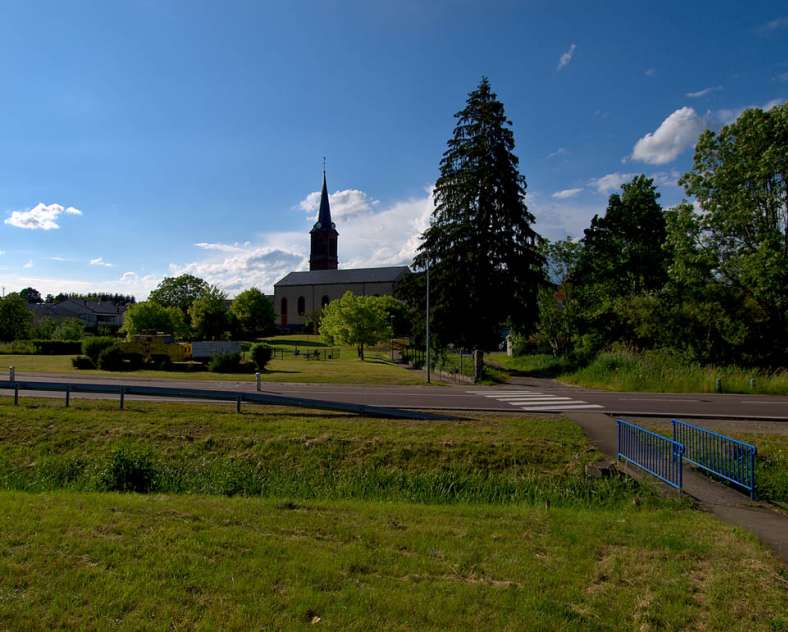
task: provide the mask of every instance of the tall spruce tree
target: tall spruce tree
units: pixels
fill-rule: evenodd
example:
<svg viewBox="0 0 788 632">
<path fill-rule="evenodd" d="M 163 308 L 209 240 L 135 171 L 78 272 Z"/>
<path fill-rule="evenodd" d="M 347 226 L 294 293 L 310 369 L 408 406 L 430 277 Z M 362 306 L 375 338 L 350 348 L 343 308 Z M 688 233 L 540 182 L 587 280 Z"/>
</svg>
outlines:
<svg viewBox="0 0 788 632">
<path fill-rule="evenodd" d="M 518 169 L 519 160 L 514 154 L 514 137 L 503 105 L 492 91 L 487 78 L 482 78 L 478 88 L 469 94 L 465 108 L 456 114 L 457 123 L 440 164 L 440 175 L 434 189 L 435 209 L 428 229 L 423 233 L 415 263 L 416 268 L 430 267 L 433 330 L 442 343 L 454 343 L 467 348 L 486 349 L 494 348 L 501 342 L 501 333 L 507 322 L 522 333 L 532 330 L 537 319 L 537 292 L 544 278 L 543 258 L 538 249 L 541 239 L 531 226 L 535 219 L 525 205 L 526 182 Z"/>
</svg>

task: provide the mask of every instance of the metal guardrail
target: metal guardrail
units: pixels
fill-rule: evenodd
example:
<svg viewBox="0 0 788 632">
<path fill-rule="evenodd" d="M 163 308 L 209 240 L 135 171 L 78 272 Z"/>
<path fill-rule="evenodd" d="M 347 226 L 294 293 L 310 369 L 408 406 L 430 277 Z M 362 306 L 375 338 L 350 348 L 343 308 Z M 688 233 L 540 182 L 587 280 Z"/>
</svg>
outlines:
<svg viewBox="0 0 788 632">
<path fill-rule="evenodd" d="M 622 419 L 616 419 L 618 439 L 617 457 L 651 474 L 674 488 L 681 490 L 683 485 L 683 458 L 684 446 L 679 442 Z"/>
<path fill-rule="evenodd" d="M 417 420 L 445 420 L 454 418 L 420 411 L 341 402 L 284 396 L 265 393 L 170 387 L 161 387 L 115 384 L 77 383 L 0 380 L 0 390 L 12 390 L 14 394 L 14 403 L 18 404 L 20 391 L 63 392 L 65 397 L 65 405 L 69 405 L 71 395 L 77 393 L 103 394 L 119 396 L 120 409 L 124 409 L 126 396 L 135 396 L 236 402 L 236 411 L 240 412 L 242 403 L 297 407 L 345 412 L 374 417 Z"/>
<path fill-rule="evenodd" d="M 684 445 L 684 458 L 691 463 L 719 477 L 748 491 L 753 499 L 755 498 L 755 471 L 756 447 L 750 444 L 678 419 L 672 419 L 673 439 Z"/>
</svg>

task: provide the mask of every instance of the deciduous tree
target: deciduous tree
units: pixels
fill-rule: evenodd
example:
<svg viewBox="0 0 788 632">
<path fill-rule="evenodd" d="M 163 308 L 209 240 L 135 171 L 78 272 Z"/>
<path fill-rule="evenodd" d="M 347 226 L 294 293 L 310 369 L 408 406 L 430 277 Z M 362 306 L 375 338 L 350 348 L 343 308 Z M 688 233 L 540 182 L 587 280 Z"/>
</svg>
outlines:
<svg viewBox="0 0 788 632">
<path fill-rule="evenodd" d="M 18 293 L 11 293 L 4 298 L 0 299 L 0 340 L 9 341 L 28 338 L 31 331 L 33 316 L 24 299 Z"/>
<path fill-rule="evenodd" d="M 149 295 L 148 300 L 153 301 L 165 307 L 178 307 L 188 320 L 190 308 L 194 302 L 209 289 L 209 285 L 205 280 L 190 274 L 183 274 L 176 277 L 165 277 Z"/>
<path fill-rule="evenodd" d="M 193 302 L 189 310 L 193 331 L 196 338 L 212 340 L 222 339 L 229 326 L 227 300 L 226 293 L 214 286 L 208 286 L 206 290 Z"/>
<path fill-rule="evenodd" d="M 257 288 L 250 288 L 238 294 L 233 301 L 230 310 L 236 318 L 244 336 L 252 338 L 267 334 L 274 328 L 275 320 L 274 308 L 270 300 Z"/>
<path fill-rule="evenodd" d="M 383 297 L 365 296 L 357 296 L 348 290 L 340 299 L 331 302 L 324 308 L 320 329 L 321 336 L 327 343 L 332 344 L 338 343 L 356 346 L 359 358 L 364 361 L 364 346 L 373 345 L 391 336 L 391 329 L 388 321 L 386 309 L 386 302 Z"/>
</svg>

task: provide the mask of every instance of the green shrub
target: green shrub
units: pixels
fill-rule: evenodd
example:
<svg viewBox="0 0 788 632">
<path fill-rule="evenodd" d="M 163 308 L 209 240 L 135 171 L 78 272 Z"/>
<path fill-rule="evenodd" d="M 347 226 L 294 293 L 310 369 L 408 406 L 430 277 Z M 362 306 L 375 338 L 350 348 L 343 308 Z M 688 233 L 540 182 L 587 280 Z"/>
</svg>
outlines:
<svg viewBox="0 0 788 632">
<path fill-rule="evenodd" d="M 33 345 L 35 354 L 42 355 L 70 355 L 82 353 L 82 343 L 78 340 L 50 340 L 39 339 L 28 341 Z"/>
<path fill-rule="evenodd" d="M 157 477 L 157 472 L 150 451 L 129 445 L 120 445 L 113 450 L 107 463 L 100 473 L 99 478 L 101 487 L 107 491 L 135 492 L 144 493 L 150 492 L 154 488 Z"/>
<path fill-rule="evenodd" d="M 150 365 L 152 369 L 159 370 L 166 370 L 170 369 L 172 364 L 171 359 L 168 355 L 162 354 L 152 354 L 150 360 Z"/>
<path fill-rule="evenodd" d="M 114 344 L 101 351 L 98 357 L 97 365 L 99 369 L 110 371 L 119 371 L 126 370 L 128 366 L 126 361 L 125 354 L 119 345 Z"/>
<path fill-rule="evenodd" d="M 241 355 L 238 353 L 229 353 L 225 354 L 218 354 L 212 357 L 208 364 L 208 369 L 213 372 L 222 373 L 249 373 L 255 371 L 255 365 L 251 363 L 241 361 Z"/>
<path fill-rule="evenodd" d="M 126 362 L 125 370 L 135 371 L 143 369 L 145 364 L 145 358 L 142 354 L 138 353 L 124 353 L 123 357 Z"/>
<path fill-rule="evenodd" d="M 71 341 L 78 341 L 83 337 L 85 329 L 85 324 L 77 318 L 60 321 L 52 331 L 50 338 L 54 340 Z"/>
<path fill-rule="evenodd" d="M 96 336 L 94 337 L 86 338 L 82 343 L 82 354 L 88 356 L 96 364 L 98 364 L 99 355 L 106 349 L 116 344 L 116 338 L 105 336 Z"/>
<path fill-rule="evenodd" d="M 252 360 L 259 371 L 263 371 L 268 363 L 272 358 L 272 349 L 270 346 L 263 344 L 256 344 L 251 347 L 250 354 Z"/>
<path fill-rule="evenodd" d="M 18 340 L 4 343 L 0 343 L 0 354 L 31 355 L 36 353 L 34 344 L 29 340 Z"/>
<path fill-rule="evenodd" d="M 208 364 L 209 371 L 223 373 L 234 373 L 239 371 L 241 364 L 241 355 L 238 353 L 223 353 L 214 355 L 210 360 Z"/>
<path fill-rule="evenodd" d="M 97 368 L 95 364 L 89 357 L 85 356 L 78 356 L 72 359 L 72 364 L 73 368 L 78 369 L 89 370 Z"/>
</svg>

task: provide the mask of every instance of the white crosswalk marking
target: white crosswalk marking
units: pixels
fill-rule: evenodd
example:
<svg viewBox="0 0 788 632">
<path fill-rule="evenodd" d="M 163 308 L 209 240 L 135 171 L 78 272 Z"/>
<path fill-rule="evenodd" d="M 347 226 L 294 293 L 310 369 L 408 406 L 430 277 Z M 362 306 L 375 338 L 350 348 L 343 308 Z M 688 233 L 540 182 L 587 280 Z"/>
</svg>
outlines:
<svg viewBox="0 0 788 632">
<path fill-rule="evenodd" d="M 468 393 L 483 396 L 518 408 L 525 411 L 541 412 L 571 410 L 594 409 L 603 408 L 603 406 L 568 397 L 546 394 L 530 390 L 519 390 L 487 391 L 478 390 L 474 391 L 467 391 Z"/>
</svg>

